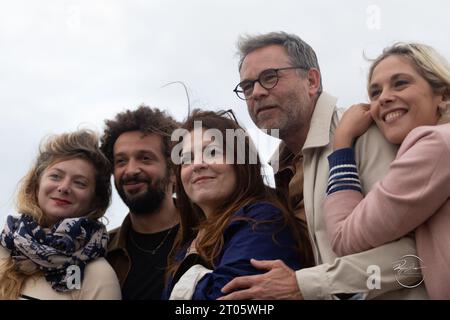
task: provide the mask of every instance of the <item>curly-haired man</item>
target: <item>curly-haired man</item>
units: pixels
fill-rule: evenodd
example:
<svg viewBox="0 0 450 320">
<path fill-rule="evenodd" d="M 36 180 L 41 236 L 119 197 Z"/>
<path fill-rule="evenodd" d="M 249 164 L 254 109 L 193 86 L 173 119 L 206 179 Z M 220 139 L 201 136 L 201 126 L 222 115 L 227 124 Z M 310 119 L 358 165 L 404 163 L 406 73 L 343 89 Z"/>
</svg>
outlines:
<svg viewBox="0 0 450 320">
<path fill-rule="evenodd" d="M 167 258 L 172 246 L 178 227 L 179 215 L 172 196 L 175 181 L 170 158 L 171 134 L 178 127 L 178 123 L 163 111 L 145 106 L 141 106 L 135 110 L 128 110 L 118 114 L 114 119 L 105 121 L 106 127 L 102 139 L 102 150 L 113 164 L 114 183 L 119 195 L 130 210 L 120 227 L 110 232 L 110 241 L 108 249 L 108 260 L 118 275 L 122 290 L 122 296 L 124 300 L 151 299 L 160 299 L 164 285 L 164 276 Z"/>
</svg>

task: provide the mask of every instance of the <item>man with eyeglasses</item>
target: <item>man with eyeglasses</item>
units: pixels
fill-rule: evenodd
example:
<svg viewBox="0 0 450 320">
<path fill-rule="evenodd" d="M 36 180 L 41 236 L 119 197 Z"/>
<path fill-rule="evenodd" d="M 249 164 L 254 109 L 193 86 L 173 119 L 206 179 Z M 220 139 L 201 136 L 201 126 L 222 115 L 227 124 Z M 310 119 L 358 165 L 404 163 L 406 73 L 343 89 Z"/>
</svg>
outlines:
<svg viewBox="0 0 450 320">
<path fill-rule="evenodd" d="M 260 275 L 239 277 L 234 279 L 223 288 L 224 299 L 367 299 L 376 298 L 385 299 L 426 298 L 425 290 L 421 287 L 410 289 L 403 288 L 398 281 L 402 276 L 393 269 L 393 263 L 403 256 L 416 253 L 414 240 L 409 237 L 365 252 L 338 258 L 332 250 L 326 231 L 323 204 L 325 198 L 328 176 L 328 164 L 327 157 L 332 151 L 332 139 L 340 114 L 336 107 L 337 99 L 322 91 L 321 73 L 314 50 L 296 35 L 279 32 L 241 38 L 238 45 L 240 56 L 239 69 L 241 81 L 234 90 L 238 97 L 246 101 L 250 117 L 260 129 L 279 129 L 279 136 L 282 141 L 271 164 L 274 168 L 276 187 L 286 198 L 298 219 L 307 223 L 316 266 L 293 271 L 280 261 L 251 261 L 255 268 L 268 271 Z M 357 140 L 355 147 L 358 167 L 364 190 L 369 190 L 371 186 L 387 172 L 389 163 L 393 160 L 396 150 L 373 127 Z"/>
</svg>

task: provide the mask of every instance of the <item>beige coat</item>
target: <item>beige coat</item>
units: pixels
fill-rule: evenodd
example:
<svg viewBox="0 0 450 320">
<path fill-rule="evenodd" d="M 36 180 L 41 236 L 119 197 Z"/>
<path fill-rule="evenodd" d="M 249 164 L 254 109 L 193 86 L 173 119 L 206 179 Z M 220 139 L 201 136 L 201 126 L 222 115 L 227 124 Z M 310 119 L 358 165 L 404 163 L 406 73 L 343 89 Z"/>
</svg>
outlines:
<svg viewBox="0 0 450 320">
<path fill-rule="evenodd" d="M 360 293 L 362 298 L 395 299 L 426 299 L 427 295 L 423 285 L 413 289 L 406 289 L 398 283 L 408 284 L 416 278 L 409 279 L 397 274 L 394 268 L 394 264 L 405 255 L 416 255 L 416 249 L 413 237 L 405 237 L 399 240 L 368 251 L 343 257 L 337 257 L 332 250 L 328 237 L 325 222 L 325 213 L 323 207 L 326 191 L 329 170 L 327 157 L 332 151 L 332 138 L 339 119 L 338 112 L 336 106 L 337 99 L 323 92 L 317 102 L 311 121 L 311 126 L 303 148 L 304 202 L 308 227 L 317 266 L 296 271 L 297 280 L 304 299 L 336 299 L 335 294 L 346 293 L 352 294 Z M 390 162 L 394 159 L 397 149 L 386 141 L 374 125 L 357 141 L 355 149 L 360 176 L 364 190 L 369 190 L 373 184 L 387 173 Z M 369 289 L 375 282 L 371 281 L 373 266 L 377 266 L 381 272 L 380 282 L 380 288 Z"/>
<path fill-rule="evenodd" d="M 46 300 L 121 300 L 121 291 L 117 277 L 113 269 L 104 258 L 99 258 L 86 265 L 83 281 L 79 290 L 76 289 L 66 293 L 59 293 L 52 289 L 50 285 L 43 276 L 37 276 L 28 278 L 22 291 L 22 295 L 33 299 Z M 0 267 L 5 260 L 9 258 L 9 252 L 5 248 L 0 246 Z"/>
</svg>

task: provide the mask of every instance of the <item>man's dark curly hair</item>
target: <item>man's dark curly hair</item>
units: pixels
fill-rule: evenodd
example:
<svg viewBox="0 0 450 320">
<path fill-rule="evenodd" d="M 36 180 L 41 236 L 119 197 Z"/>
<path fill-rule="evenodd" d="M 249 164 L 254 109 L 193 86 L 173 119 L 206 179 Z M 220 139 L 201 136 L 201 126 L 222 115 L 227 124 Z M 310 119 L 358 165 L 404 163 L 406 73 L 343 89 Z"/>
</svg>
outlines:
<svg viewBox="0 0 450 320">
<path fill-rule="evenodd" d="M 144 105 L 140 105 L 136 110 L 127 110 L 116 115 L 115 119 L 111 120 L 105 120 L 106 127 L 101 140 L 101 149 L 108 159 L 114 164 L 113 150 L 115 142 L 121 134 L 132 131 L 140 131 L 145 134 L 156 134 L 161 136 L 163 148 L 162 152 L 166 159 L 167 168 L 172 168 L 171 155 L 171 135 L 174 130 L 179 127 L 179 123 L 164 111 Z"/>
</svg>

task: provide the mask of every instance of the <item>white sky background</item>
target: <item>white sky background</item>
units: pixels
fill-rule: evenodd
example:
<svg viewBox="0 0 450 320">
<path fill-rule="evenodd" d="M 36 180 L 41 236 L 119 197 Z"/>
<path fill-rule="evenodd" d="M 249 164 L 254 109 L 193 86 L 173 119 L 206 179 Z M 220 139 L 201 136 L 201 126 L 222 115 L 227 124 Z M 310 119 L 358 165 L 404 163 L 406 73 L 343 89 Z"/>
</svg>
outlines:
<svg viewBox="0 0 450 320">
<path fill-rule="evenodd" d="M 348 0 L 337 1 L 327 0 L 304 1 L 298 0 L 259 1 L 229 0 L 147 1 L 89 0 L 82 1 L 46 0 L 35 1 L 13 0 L 0 0 L 0 143 L 1 147 L 0 204 L 0 227 L 4 223 L 6 216 L 14 211 L 14 196 L 18 181 L 25 175 L 36 155 L 40 141 L 46 135 L 75 130 L 81 126 L 103 131 L 103 121 L 128 108 L 135 108 L 142 103 L 168 110 L 177 120 L 183 120 L 187 113 L 187 102 L 183 88 L 179 85 L 163 86 L 171 81 L 182 81 L 188 86 L 192 107 L 211 109 L 233 109 L 241 123 L 249 129 L 259 148 L 263 159 L 267 160 L 278 141 L 258 133 L 247 114 L 245 102 L 238 99 L 231 91 L 240 80 L 237 70 L 236 41 L 240 34 L 254 34 L 281 30 L 298 34 L 314 48 L 318 56 L 322 72 L 324 89 L 339 98 L 338 105 L 344 107 L 366 100 L 365 86 L 368 63 L 363 59 L 363 52 L 373 58 L 386 46 L 398 41 L 419 41 L 433 46 L 450 60 L 449 21 L 450 1 L 442 0 L 415 1 L 405 0 L 382 1 Z M 118 226 L 127 212 L 119 197 L 114 195 L 112 205 L 108 211 L 109 229 Z"/>
</svg>

